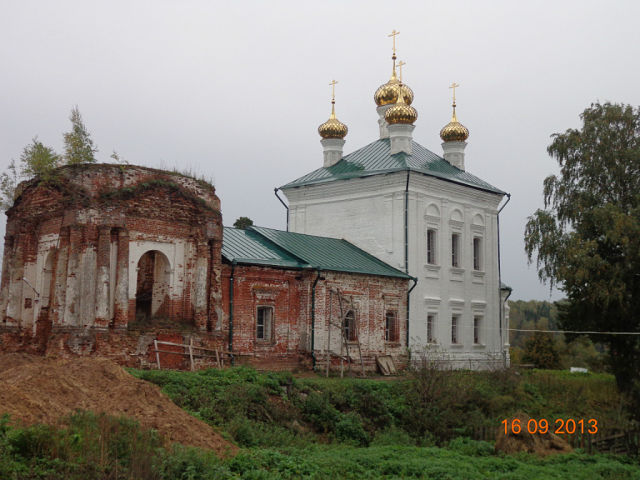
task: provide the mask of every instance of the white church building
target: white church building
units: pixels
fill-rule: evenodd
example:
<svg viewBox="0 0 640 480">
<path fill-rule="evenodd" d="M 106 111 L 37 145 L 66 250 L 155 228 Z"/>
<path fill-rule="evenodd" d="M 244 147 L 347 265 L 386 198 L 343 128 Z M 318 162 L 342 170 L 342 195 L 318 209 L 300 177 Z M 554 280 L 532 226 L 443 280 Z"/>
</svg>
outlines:
<svg viewBox="0 0 640 480">
<path fill-rule="evenodd" d="M 435 154 L 411 138 L 418 112 L 411 106 L 414 92 L 396 74 L 396 57 L 394 45 L 392 78 L 375 92 L 380 136 L 373 142 L 346 155 L 342 153 L 348 128 L 336 118 L 333 97 L 331 118 L 319 127 L 325 162 L 321 167 L 280 187 L 288 200 L 288 229 L 293 232 L 343 238 L 414 277 L 417 282 L 409 294 L 408 332 L 406 342 L 414 359 L 427 349 L 431 358 L 442 360 L 457 368 L 485 369 L 508 365 L 508 309 L 505 302 L 511 290 L 501 283 L 499 261 L 499 212 L 509 199 L 508 194 L 467 171 L 465 167 L 465 149 L 470 131 L 456 120 L 455 83 L 452 120 L 441 131 L 443 155 Z"/>
</svg>

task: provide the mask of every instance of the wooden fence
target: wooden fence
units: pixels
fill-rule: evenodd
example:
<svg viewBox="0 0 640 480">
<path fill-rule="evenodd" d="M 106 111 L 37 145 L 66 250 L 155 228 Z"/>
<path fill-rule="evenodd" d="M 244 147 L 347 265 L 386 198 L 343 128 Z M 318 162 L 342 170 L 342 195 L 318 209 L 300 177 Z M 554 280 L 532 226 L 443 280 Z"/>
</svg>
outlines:
<svg viewBox="0 0 640 480">
<path fill-rule="evenodd" d="M 601 453 L 624 454 L 634 456 L 640 456 L 640 428 L 632 425 L 625 429 L 620 429 L 602 430 L 595 434 L 582 433 L 578 433 L 571 435 L 560 435 L 574 448 L 579 448 L 588 453 Z M 494 427 L 483 426 L 474 428 L 471 433 L 471 438 L 475 440 L 488 441 L 495 441 L 499 427 Z M 457 431 L 452 431 L 452 438 L 461 434 Z"/>
<path fill-rule="evenodd" d="M 202 347 L 194 345 L 191 338 L 189 344 L 181 344 L 164 341 L 154 340 L 154 349 L 158 369 L 161 369 L 160 353 L 177 355 L 189 357 L 191 370 L 195 370 L 194 358 L 208 358 L 215 359 L 215 363 L 218 368 L 224 368 L 225 356 L 232 358 L 232 353 L 224 350 L 212 349 Z M 182 352 L 173 350 L 162 350 L 157 347 L 160 345 L 164 345 L 184 348 Z"/>
</svg>

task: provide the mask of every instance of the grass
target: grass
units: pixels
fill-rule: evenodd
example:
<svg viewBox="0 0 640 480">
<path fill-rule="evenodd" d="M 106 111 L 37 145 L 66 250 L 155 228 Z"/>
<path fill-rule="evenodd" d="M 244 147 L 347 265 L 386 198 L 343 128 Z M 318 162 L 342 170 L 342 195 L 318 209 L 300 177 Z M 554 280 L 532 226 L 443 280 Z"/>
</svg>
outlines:
<svg viewBox="0 0 640 480">
<path fill-rule="evenodd" d="M 28 479 L 77 480 L 90 478 L 95 480 L 258 479 L 388 479 L 392 478 L 485 479 L 523 480 L 538 479 L 640 479 L 640 469 L 629 458 L 600 455 L 589 456 L 579 453 L 541 458 L 525 454 L 511 457 L 495 456 L 491 444 L 460 438 L 450 441 L 446 448 L 399 445 L 376 445 L 366 448 L 347 445 L 309 445 L 305 447 L 261 448 L 244 449 L 235 458 L 222 460 L 211 452 L 175 445 L 166 449 L 154 431 L 141 429 L 137 423 L 127 419 L 80 412 L 67 419 L 67 427 L 56 428 L 39 425 L 23 428 L 9 425 L 5 416 L 0 423 L 0 478 L 18 480 Z"/>
<path fill-rule="evenodd" d="M 132 420 L 80 411 L 59 428 L 38 425 L 30 427 L 11 426 L 5 417 L 0 423 L 0 479 L 100 480 L 141 479 L 388 479 L 396 478 L 471 479 L 640 479 L 639 460 L 623 456 L 589 455 L 580 452 L 543 458 L 527 454 L 511 456 L 496 455 L 490 442 L 473 440 L 465 436 L 474 426 L 487 425 L 497 429 L 502 419 L 521 409 L 533 416 L 571 416 L 586 415 L 621 424 L 626 421 L 612 376 L 573 374 L 535 370 L 518 376 L 515 372 L 417 372 L 398 380 L 297 378 L 286 372 L 260 372 L 244 366 L 221 370 L 213 369 L 192 372 L 131 370 L 134 375 L 158 384 L 179 405 L 220 430 L 243 447 L 235 458 L 222 460 L 210 452 L 178 445 L 166 446 L 153 430 L 145 430 Z"/>
</svg>

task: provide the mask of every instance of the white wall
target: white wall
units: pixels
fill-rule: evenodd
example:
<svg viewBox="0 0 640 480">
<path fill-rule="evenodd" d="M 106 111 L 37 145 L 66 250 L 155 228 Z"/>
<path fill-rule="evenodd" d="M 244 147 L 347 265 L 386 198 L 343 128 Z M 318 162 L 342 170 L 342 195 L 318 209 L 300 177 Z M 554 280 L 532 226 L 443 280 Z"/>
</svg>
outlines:
<svg viewBox="0 0 640 480">
<path fill-rule="evenodd" d="M 497 209 L 502 196 L 441 180 L 412 171 L 409 186 L 409 274 L 418 278 L 418 284 L 411 294 L 410 317 L 410 346 L 415 353 L 424 350 L 427 337 L 427 314 L 436 314 L 435 332 L 436 350 L 462 368 L 481 368 L 487 361 L 501 364 L 503 358 L 499 323 L 500 309 L 497 256 Z M 404 271 L 404 204 L 407 172 L 392 173 L 283 190 L 290 202 L 290 231 L 346 239 L 397 268 Z M 427 265 L 426 235 L 428 227 L 437 230 L 436 265 Z M 460 268 L 451 267 L 451 232 L 460 234 Z M 473 236 L 481 237 L 482 263 L 480 271 L 473 271 Z M 453 314 L 460 315 L 459 344 L 451 345 L 451 318 Z M 480 345 L 473 345 L 473 316 L 482 316 Z"/>
</svg>

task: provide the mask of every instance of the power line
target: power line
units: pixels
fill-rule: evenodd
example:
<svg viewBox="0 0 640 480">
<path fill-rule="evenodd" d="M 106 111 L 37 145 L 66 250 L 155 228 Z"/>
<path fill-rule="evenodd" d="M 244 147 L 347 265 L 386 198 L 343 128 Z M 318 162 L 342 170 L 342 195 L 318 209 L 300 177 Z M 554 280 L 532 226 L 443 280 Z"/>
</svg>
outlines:
<svg viewBox="0 0 640 480">
<path fill-rule="evenodd" d="M 614 332 L 592 331 L 576 331 L 554 330 L 528 329 L 519 329 L 509 328 L 508 331 L 527 332 L 532 332 L 555 333 L 560 333 L 583 334 L 592 334 L 615 335 L 640 335 L 640 332 Z"/>
</svg>

